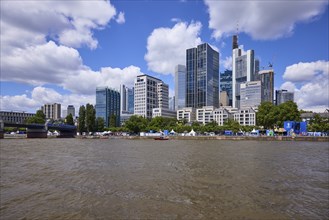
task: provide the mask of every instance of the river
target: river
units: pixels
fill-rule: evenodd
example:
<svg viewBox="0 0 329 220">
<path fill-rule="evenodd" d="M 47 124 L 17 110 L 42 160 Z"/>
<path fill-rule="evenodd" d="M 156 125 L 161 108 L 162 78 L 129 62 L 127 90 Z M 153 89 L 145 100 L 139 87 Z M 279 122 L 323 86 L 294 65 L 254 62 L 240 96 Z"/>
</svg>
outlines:
<svg viewBox="0 0 329 220">
<path fill-rule="evenodd" d="M 0 219 L 77 219 L 81 220 L 100 219 L 304 219 L 329 219 L 329 142 L 314 142 L 280 141 L 268 142 L 262 141 L 182 140 L 157 141 L 153 140 L 103 139 L 52 139 L 0 139 Z"/>
</svg>

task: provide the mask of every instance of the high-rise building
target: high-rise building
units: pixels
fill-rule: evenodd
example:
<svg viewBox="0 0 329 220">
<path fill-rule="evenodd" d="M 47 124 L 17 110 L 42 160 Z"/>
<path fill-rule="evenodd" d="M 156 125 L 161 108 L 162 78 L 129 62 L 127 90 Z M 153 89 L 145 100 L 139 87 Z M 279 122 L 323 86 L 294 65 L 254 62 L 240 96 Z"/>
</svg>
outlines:
<svg viewBox="0 0 329 220">
<path fill-rule="evenodd" d="M 163 82 L 162 81 L 158 83 L 157 84 L 157 89 L 158 103 L 158 107 L 161 108 L 165 109 L 169 109 L 169 86 Z"/>
<path fill-rule="evenodd" d="M 68 105 L 67 108 L 67 115 L 71 114 L 74 119 L 75 116 L 75 107 L 72 105 Z"/>
<path fill-rule="evenodd" d="M 220 94 L 220 106 L 229 106 L 229 99 L 228 95 L 226 91 L 221 91 Z"/>
<path fill-rule="evenodd" d="M 169 95 L 169 91 L 168 93 L 169 88 L 167 84 L 163 83 L 160 79 L 147 75 L 139 75 L 135 81 L 134 104 L 134 114 L 142 116 L 146 118 L 152 118 L 152 112 L 153 108 L 161 108 L 168 109 L 169 105 L 168 103 Z"/>
<path fill-rule="evenodd" d="M 269 102 L 273 103 L 274 95 L 274 71 L 271 69 L 267 70 L 263 70 L 259 71 L 259 77 L 262 84 L 263 91 L 262 92 L 263 96 L 262 97 L 262 102 Z"/>
<path fill-rule="evenodd" d="M 286 90 L 276 90 L 276 102 L 275 100 L 276 105 L 279 105 L 288 101 L 294 101 L 294 92 L 289 92 Z"/>
<path fill-rule="evenodd" d="M 203 43 L 205 44 L 198 45 L 197 48 L 191 48 L 186 50 L 186 106 L 196 108 L 206 106 L 210 106 L 219 107 L 219 53 L 211 48 L 207 43 Z"/>
<path fill-rule="evenodd" d="M 121 114 L 133 114 L 134 112 L 134 88 L 129 88 L 124 85 L 120 85 L 120 108 Z"/>
<path fill-rule="evenodd" d="M 61 104 L 57 103 L 53 103 L 55 104 L 45 104 L 45 105 L 41 107 L 41 109 L 45 115 L 46 119 L 50 119 L 57 120 L 61 118 Z"/>
<path fill-rule="evenodd" d="M 249 49 L 246 53 L 242 53 L 242 49 L 238 48 L 239 47 L 235 47 L 233 48 L 232 57 L 232 104 L 234 108 L 240 108 L 240 102 L 241 98 L 240 93 L 240 84 L 242 83 L 249 82 L 253 80 L 253 76 L 255 76 L 255 66 L 254 51 Z M 237 42 L 237 37 L 233 35 L 233 42 Z"/>
<path fill-rule="evenodd" d="M 241 83 L 240 86 L 240 93 L 241 97 L 240 104 L 240 108 L 244 108 L 257 107 L 261 104 L 262 100 L 263 92 L 264 91 L 262 87 L 261 81 L 250 81 L 252 82 Z"/>
<path fill-rule="evenodd" d="M 175 97 L 174 95 L 173 97 L 169 97 L 169 110 L 174 111 L 175 111 L 175 100 L 176 102 Z"/>
<path fill-rule="evenodd" d="M 177 110 L 185 107 L 186 105 L 186 67 L 183 65 L 177 65 L 175 68 L 175 109 L 173 110 Z"/>
<path fill-rule="evenodd" d="M 105 127 L 109 127 L 111 125 L 120 126 L 120 93 L 117 91 L 113 89 L 106 87 L 97 87 L 96 90 L 96 103 L 95 107 L 96 111 L 96 118 L 100 117 L 104 119 Z M 115 122 L 110 121 L 115 119 Z"/>
<path fill-rule="evenodd" d="M 220 74 L 220 90 L 221 92 L 225 91 L 228 96 L 229 101 L 228 104 L 230 106 L 232 106 L 232 71 L 230 70 L 226 70 Z M 222 102 L 221 100 L 220 102 Z"/>
</svg>

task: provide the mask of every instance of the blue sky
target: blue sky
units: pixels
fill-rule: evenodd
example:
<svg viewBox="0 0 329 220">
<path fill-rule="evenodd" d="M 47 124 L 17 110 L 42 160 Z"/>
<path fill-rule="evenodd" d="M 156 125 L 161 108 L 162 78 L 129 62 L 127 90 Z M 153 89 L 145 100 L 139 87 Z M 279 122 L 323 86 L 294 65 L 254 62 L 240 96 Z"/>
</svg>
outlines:
<svg viewBox="0 0 329 220">
<path fill-rule="evenodd" d="M 148 74 L 159 78 L 170 85 L 170 95 L 174 95 L 174 69 L 176 64 L 185 64 L 185 50 L 204 42 L 209 43 L 212 47 L 220 52 L 220 71 L 231 68 L 232 63 L 231 59 L 232 35 L 237 33 L 238 25 L 239 45 L 245 50 L 254 49 L 256 58 L 261 60 L 260 66 L 266 68 L 269 62 L 273 63 L 275 74 L 275 88 L 287 89 L 295 92 L 295 100 L 300 108 L 321 112 L 329 107 L 329 85 L 328 0 L 302 1 L 187 1 L 123 1 L 11 1 L 3 0 L 1 4 L 1 81 L 0 110 L 14 110 L 34 112 L 43 104 L 57 102 L 62 103 L 62 109 L 71 103 L 78 109 L 81 104 L 95 103 L 95 86 L 109 86 L 118 89 L 120 84 L 132 86 L 137 75 Z"/>
</svg>

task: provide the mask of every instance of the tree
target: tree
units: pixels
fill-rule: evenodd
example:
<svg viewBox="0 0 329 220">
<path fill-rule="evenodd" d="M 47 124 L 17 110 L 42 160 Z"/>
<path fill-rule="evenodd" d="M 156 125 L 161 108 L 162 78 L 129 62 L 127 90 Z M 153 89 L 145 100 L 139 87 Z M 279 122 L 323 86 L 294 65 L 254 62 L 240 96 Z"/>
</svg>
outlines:
<svg viewBox="0 0 329 220">
<path fill-rule="evenodd" d="M 95 130 L 96 113 L 95 109 L 94 109 L 93 105 L 88 103 L 87 105 L 86 103 L 86 117 L 85 121 L 87 132 L 94 132 Z"/>
<path fill-rule="evenodd" d="M 273 128 L 275 124 L 276 126 L 277 120 L 277 108 L 270 102 L 264 102 L 258 107 L 258 111 L 256 114 L 256 121 L 257 125 L 262 126 L 266 129 L 271 128 Z"/>
<path fill-rule="evenodd" d="M 79 112 L 78 126 L 78 130 L 80 133 L 81 134 L 86 131 L 86 120 L 85 122 L 86 116 L 86 109 L 84 105 L 82 105 L 81 107 L 80 105 Z"/>
<path fill-rule="evenodd" d="M 288 101 L 284 103 L 283 103 L 278 106 L 277 123 L 278 126 L 283 127 L 284 121 L 301 121 L 300 112 L 296 103 L 292 101 Z"/>
<path fill-rule="evenodd" d="M 239 123 L 239 122 L 236 121 L 232 119 L 228 119 L 224 124 L 224 126 L 222 126 L 226 129 L 224 130 L 231 130 L 236 133 L 237 132 L 239 132 L 241 127 Z"/>
<path fill-rule="evenodd" d="M 27 119 L 26 123 L 30 124 L 34 123 L 39 124 L 44 124 L 46 120 L 45 119 L 45 115 L 42 110 L 38 110 L 36 113 L 36 115 Z"/>
<path fill-rule="evenodd" d="M 314 132 L 329 132 L 329 119 L 327 118 L 320 118 L 322 117 L 318 114 L 315 114 L 313 118 L 310 121 L 308 126 L 308 130 Z"/>
<path fill-rule="evenodd" d="M 131 132 L 135 133 L 139 133 L 141 131 L 145 131 L 145 130 L 147 127 L 148 126 L 147 119 L 146 119 L 141 116 L 136 115 L 132 115 L 125 123 L 125 127 Z"/>
<path fill-rule="evenodd" d="M 74 122 L 72 114 L 70 114 L 66 116 L 65 120 L 66 124 L 70 125 L 74 125 Z"/>
<path fill-rule="evenodd" d="M 105 122 L 103 118 L 101 117 L 97 117 L 96 122 L 96 130 L 99 131 L 104 131 L 104 126 Z"/>
<path fill-rule="evenodd" d="M 116 124 L 117 120 L 117 116 L 114 114 L 112 114 L 109 119 L 109 127 L 114 128 L 112 127 L 117 127 L 117 122 Z"/>
</svg>

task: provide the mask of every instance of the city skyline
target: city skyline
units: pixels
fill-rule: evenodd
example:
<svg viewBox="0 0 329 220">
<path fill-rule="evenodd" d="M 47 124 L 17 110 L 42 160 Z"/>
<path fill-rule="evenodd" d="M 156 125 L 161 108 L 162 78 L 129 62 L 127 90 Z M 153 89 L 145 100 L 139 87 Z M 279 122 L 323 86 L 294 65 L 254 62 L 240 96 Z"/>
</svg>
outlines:
<svg viewBox="0 0 329 220">
<path fill-rule="evenodd" d="M 269 63 L 273 64 L 275 89 L 286 89 L 290 92 L 295 92 L 295 101 L 301 109 L 323 111 L 329 106 L 328 39 L 328 1 L 290 1 L 285 8 L 277 7 L 283 2 L 248 1 L 244 2 L 212 1 L 199 1 L 80 1 L 61 2 L 49 1 L 1 1 L 1 83 L 0 110 L 19 110 L 33 113 L 44 103 L 61 103 L 63 107 L 74 105 L 76 109 L 87 103 L 96 104 L 95 88 L 101 86 L 113 87 L 118 90 L 120 83 L 132 88 L 137 75 L 147 74 L 160 79 L 169 86 L 170 96 L 174 96 L 174 80 L 175 66 L 179 64 L 185 65 L 185 50 L 206 42 L 220 54 L 220 73 L 232 68 L 232 36 L 238 33 L 238 42 L 242 51 L 254 50 L 255 58 L 260 60 L 260 70 L 268 68 Z M 253 12 L 251 17 L 249 11 Z"/>
</svg>

